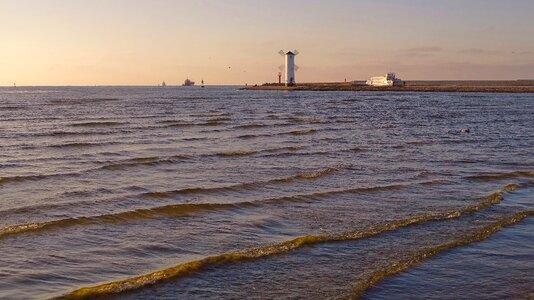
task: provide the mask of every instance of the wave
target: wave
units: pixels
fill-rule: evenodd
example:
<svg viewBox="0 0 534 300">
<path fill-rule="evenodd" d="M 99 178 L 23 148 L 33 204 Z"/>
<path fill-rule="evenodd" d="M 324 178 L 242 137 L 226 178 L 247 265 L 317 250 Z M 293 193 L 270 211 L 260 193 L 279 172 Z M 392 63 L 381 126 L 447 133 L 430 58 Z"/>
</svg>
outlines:
<svg viewBox="0 0 534 300">
<path fill-rule="evenodd" d="M 67 131 L 54 131 L 50 132 L 38 133 L 28 134 L 28 136 L 39 137 L 47 137 L 45 136 L 55 137 L 74 136 L 81 135 L 94 134 L 90 132 L 85 132 Z M 100 132 L 96 134 L 101 134 Z"/>
<path fill-rule="evenodd" d="M 0 228 L 0 238 L 9 235 L 58 228 L 62 228 L 79 225 L 88 225 L 102 223 L 118 223 L 137 220 L 152 219 L 163 217 L 174 217 L 225 210 L 260 207 L 266 205 L 279 205 L 285 203 L 305 202 L 312 200 L 320 200 L 331 196 L 370 193 L 374 192 L 398 190 L 410 185 L 390 185 L 358 188 L 305 194 L 266 199 L 262 200 L 228 203 L 175 204 L 150 208 L 146 208 L 123 212 L 85 217 L 69 218 L 39 223 L 21 224 Z M 515 184 L 509 184 L 499 191 L 483 199 L 475 205 L 442 214 L 419 216 L 396 223 L 388 224 L 389 228 L 403 227 L 415 223 L 456 218 L 463 214 L 476 212 L 502 202 L 504 192 L 514 192 L 519 186 Z M 219 188 L 192 188 L 169 192 L 153 192 L 142 194 L 146 197 L 166 198 L 178 195 L 212 193 L 223 190 L 231 190 L 233 187 L 223 187 Z M 320 171 L 300 174 L 304 179 L 313 179 L 324 174 Z M 418 184 L 426 186 L 435 182 L 419 182 Z M 36 207 L 28 207 L 23 210 L 27 212 Z M 383 227 L 378 230 L 385 230 Z M 441 184 L 440 182 L 434 184 Z"/>
<path fill-rule="evenodd" d="M 133 167 L 148 166 L 155 166 L 165 164 L 175 164 L 191 158 L 191 156 L 183 155 L 175 155 L 163 158 L 157 157 L 144 157 L 128 159 L 112 163 L 106 164 L 100 167 L 92 169 L 87 169 L 76 172 L 61 173 L 53 174 L 31 175 L 22 176 L 0 177 L 0 186 L 10 183 L 20 183 L 30 181 L 35 181 L 58 177 L 78 177 L 85 173 L 100 170 L 121 170 Z"/>
<path fill-rule="evenodd" d="M 232 121 L 232 118 L 227 116 L 221 116 L 219 117 L 213 117 L 209 119 L 210 121 L 215 122 L 219 122 Z"/>
<path fill-rule="evenodd" d="M 18 176 L 4 177 L 0 177 L 0 186 L 1 186 L 7 183 L 15 182 L 19 182 L 37 180 L 43 178 L 43 175 L 30 175 L 26 176 Z"/>
<path fill-rule="evenodd" d="M 285 119 L 286 121 L 287 119 L 287 124 L 325 124 L 329 122 L 320 118 L 314 117 L 290 117 Z"/>
<path fill-rule="evenodd" d="M 239 204 L 213 204 L 205 203 L 203 204 L 181 204 L 165 206 L 155 208 L 141 209 L 111 214 L 84 217 L 68 218 L 45 222 L 24 224 L 16 225 L 0 228 L 0 237 L 17 234 L 31 232 L 37 232 L 57 228 L 64 228 L 73 226 L 77 226 L 106 223 L 118 223 L 138 220 L 151 219 L 162 217 L 170 217 L 187 216 L 196 213 L 214 211 L 224 209 L 229 209 L 247 206 L 247 203 Z"/>
<path fill-rule="evenodd" d="M 82 98 L 67 98 L 65 99 L 54 99 L 50 101 L 51 102 L 49 103 L 62 105 L 63 104 L 78 104 L 93 103 L 104 102 L 113 101 L 117 101 L 121 99 L 117 98 L 86 98 L 88 99 Z"/>
<path fill-rule="evenodd" d="M 262 151 L 265 152 L 269 153 L 285 151 L 294 152 L 308 148 L 307 146 L 288 146 L 284 147 L 276 148 L 265 150 L 267 151 Z"/>
<path fill-rule="evenodd" d="M 185 120 L 181 119 L 172 119 L 168 120 L 162 120 L 156 121 L 156 123 L 161 124 L 169 124 L 182 123 L 186 122 Z"/>
<path fill-rule="evenodd" d="M 286 146 L 288 147 L 283 147 L 267 149 L 255 150 L 249 150 L 251 151 L 245 150 L 237 151 L 219 152 L 214 154 L 215 156 L 224 157 L 233 157 L 250 156 L 259 154 L 276 155 L 282 155 L 288 152 L 283 152 L 285 151 L 289 151 L 289 153 L 293 153 L 299 150 L 306 148 L 307 147 Z"/>
<path fill-rule="evenodd" d="M 189 137 L 187 138 L 183 138 L 183 141 L 193 141 L 208 140 L 208 138 L 204 137 Z"/>
<path fill-rule="evenodd" d="M 290 203 L 316 201 L 324 199 L 330 196 L 353 194 L 360 194 L 377 192 L 395 190 L 407 187 L 409 185 L 389 185 L 385 186 L 379 186 L 358 188 L 289 196 L 252 201 L 225 203 L 174 204 L 150 208 L 146 208 L 109 214 L 85 217 L 69 218 L 38 223 L 22 224 L 0 228 L 0 238 L 7 235 L 57 228 L 61 228 L 78 225 L 86 225 L 102 223 L 118 223 L 136 220 L 147 219 L 154 219 L 162 217 L 174 217 L 194 214 L 195 213 L 205 213 L 226 210 L 261 207 L 267 205 L 281 205 L 285 203 Z M 184 195 L 189 194 L 199 194 L 214 193 L 218 190 L 231 190 L 232 187 L 210 188 L 193 188 L 170 192 L 154 192 L 142 194 L 146 197 L 153 197 L 165 198 L 174 196 L 178 194 Z M 17 212 L 31 213 L 41 208 L 51 208 L 60 209 L 65 205 L 71 205 L 74 203 L 65 203 L 61 205 L 45 205 L 38 207 L 33 206 L 8 210 L 11 214 Z M 321 171 L 306 173 L 301 174 L 302 178 L 308 179 L 313 179 L 319 176 L 323 176 Z"/>
<path fill-rule="evenodd" d="M 231 151 L 229 152 L 222 152 L 214 154 L 217 156 L 224 157 L 236 157 L 249 156 L 254 155 L 260 152 L 261 151 Z"/>
<path fill-rule="evenodd" d="M 513 172 L 496 174 L 483 174 L 481 175 L 467 176 L 463 178 L 468 179 L 475 180 L 488 181 L 495 181 L 507 179 L 512 179 L 521 178 L 523 177 L 530 178 L 534 177 L 534 172 L 530 171 L 517 171 Z"/>
<path fill-rule="evenodd" d="M 300 180 L 306 180 L 317 179 L 321 177 L 326 176 L 338 171 L 338 168 L 325 168 L 315 171 L 305 172 L 281 178 L 278 178 L 265 181 L 250 182 L 220 187 L 202 188 L 188 188 L 170 191 L 154 192 L 149 192 L 139 195 L 146 198 L 156 198 L 160 199 L 165 198 L 173 198 L 177 196 L 184 195 L 207 194 L 214 194 L 224 192 L 244 191 L 251 190 L 273 184 L 285 184 Z"/>
<path fill-rule="evenodd" d="M 229 124 L 224 121 L 218 120 L 212 120 L 198 123 L 194 122 L 181 122 L 169 123 L 163 126 L 166 128 L 177 128 L 183 127 L 204 126 L 209 126 L 207 127 L 216 126 L 220 126 Z"/>
<path fill-rule="evenodd" d="M 124 125 L 125 123 L 113 121 L 93 121 L 95 122 L 90 122 L 76 123 L 70 124 L 70 126 L 77 127 L 98 127 L 113 126 Z"/>
<path fill-rule="evenodd" d="M 200 154 L 197 156 L 183 155 L 183 154 L 164 157 L 143 157 L 128 159 L 105 165 L 98 169 L 115 170 L 125 169 L 129 167 L 148 166 L 154 166 L 166 164 L 174 164 L 182 162 L 189 159 L 193 159 L 196 157 L 214 157 L 228 158 L 250 156 L 260 154 L 277 155 L 275 154 L 287 153 L 283 151 L 288 151 L 292 153 L 306 147 L 301 147 L 287 146 L 289 147 L 284 147 L 256 150 L 250 150 L 224 151 L 211 154 Z"/>
<path fill-rule="evenodd" d="M 312 128 L 311 129 L 293 130 L 294 131 L 284 132 L 267 133 L 249 134 L 239 135 L 234 138 L 243 139 L 250 139 L 263 137 L 270 138 L 268 137 L 285 136 L 289 135 L 292 136 L 300 136 L 316 134 L 316 133 L 326 129 L 322 129 Z M 265 125 L 265 127 L 269 126 L 270 127 L 279 126 L 277 125 Z M 332 130 L 336 130 L 334 129 L 329 129 Z"/>
<path fill-rule="evenodd" d="M 135 158 L 124 160 L 118 162 L 105 165 L 99 168 L 103 170 L 123 170 L 128 168 L 146 166 L 170 165 L 182 162 L 185 160 L 193 158 L 191 156 L 183 155 L 173 155 L 175 156 L 164 157 L 166 158 L 156 157 L 143 157 Z"/>
<path fill-rule="evenodd" d="M 197 125 L 194 123 L 188 123 L 180 122 L 176 122 L 174 123 L 168 123 L 163 127 L 168 128 L 178 128 L 187 127 L 191 127 Z"/>
<path fill-rule="evenodd" d="M 261 128 L 269 126 L 270 125 L 260 124 L 247 124 L 243 125 L 239 125 L 234 128 L 243 129 L 250 129 Z"/>
<path fill-rule="evenodd" d="M 191 114 L 189 115 L 190 117 L 203 118 L 217 117 L 221 117 L 230 116 L 230 114 L 228 113 L 206 113 L 202 114 Z"/>
<path fill-rule="evenodd" d="M 305 130 L 298 130 L 289 132 L 288 134 L 295 136 L 307 135 L 314 134 L 319 130 L 315 129 L 307 129 Z"/>
<path fill-rule="evenodd" d="M 175 100 L 205 100 L 213 98 L 211 97 L 207 96 L 190 96 L 172 97 L 161 97 L 162 99 Z"/>
<path fill-rule="evenodd" d="M 120 160 L 116 162 L 106 163 L 102 166 L 97 168 L 82 170 L 78 172 L 51 174 L 32 175 L 22 176 L 0 177 L 0 186 L 10 183 L 15 183 L 29 181 L 35 181 L 49 178 L 60 177 L 65 177 L 80 176 L 84 173 L 100 170 L 123 170 L 129 168 L 148 166 L 168 165 L 180 163 L 185 160 L 194 159 L 194 156 L 179 154 L 166 157 L 142 157 Z M 289 146 L 285 147 L 246 151 L 248 150 L 237 151 L 219 152 L 211 154 L 201 154 L 196 157 L 216 157 L 227 158 L 249 156 L 260 154 L 268 155 L 276 155 L 292 154 L 299 150 L 305 149 L 306 147 Z M 65 148 L 81 148 L 101 145 L 105 144 L 81 143 L 68 143 L 66 144 L 52 145 L 48 147 Z"/>
<path fill-rule="evenodd" d="M 49 178 L 59 177 L 66 176 L 78 176 L 81 174 L 72 172 L 70 173 L 46 174 L 47 175 L 34 175 L 16 176 L 4 177 L 0 177 L 0 187 L 8 183 L 18 183 L 30 181 L 35 181 L 44 179 Z"/>
<path fill-rule="evenodd" d="M 311 235 L 299 237 L 291 240 L 263 247 L 254 248 L 238 252 L 225 253 L 190 262 L 184 263 L 165 269 L 136 277 L 95 286 L 82 288 L 63 296 L 57 299 L 82 299 L 110 295 L 138 289 L 172 278 L 183 277 L 207 267 L 226 263 L 250 260 L 287 253 L 305 247 L 319 244 L 358 240 L 372 237 L 406 227 L 436 221 L 442 221 L 460 217 L 463 213 L 473 213 L 476 206 L 480 209 L 485 208 L 488 203 L 494 204 L 496 197 L 508 189 L 506 187 L 501 191 L 494 193 L 477 205 L 463 209 L 438 214 L 422 215 L 381 225 L 362 231 L 351 232 L 338 235 Z M 515 215 L 485 228 L 466 241 L 471 241 L 477 238 L 484 239 L 505 226 L 516 223 L 525 218 L 534 215 L 534 211 L 527 211 Z M 422 252 L 414 257 L 422 259 L 453 247 L 461 246 L 463 242 L 456 242 Z M 405 269 L 394 264 L 390 271 L 385 271 L 386 276 L 372 275 L 369 280 L 365 281 L 366 285 L 362 292 L 376 282 L 398 270 L 397 273 Z M 407 260 L 406 265 L 411 267 L 417 260 Z M 355 296 L 362 289 L 358 286 L 355 290 Z"/>
<path fill-rule="evenodd" d="M 407 259 L 393 263 L 381 270 L 374 272 L 365 280 L 356 285 L 351 296 L 354 299 L 359 298 L 368 290 L 384 279 L 402 272 L 408 269 L 424 260 L 451 249 L 465 246 L 469 244 L 480 242 L 490 237 L 505 227 L 513 225 L 529 217 L 534 216 L 534 210 L 529 211 L 525 211 L 500 219 L 500 220 L 458 240 L 452 242 L 446 243 L 430 248 L 422 250 Z"/>
<path fill-rule="evenodd" d="M 198 123 L 194 125 L 203 126 L 218 126 L 227 125 L 227 123 L 223 121 L 217 121 L 213 120 L 215 121 L 210 121 L 202 123 Z"/>
<path fill-rule="evenodd" d="M 272 133 L 252 134 L 248 134 L 236 136 L 236 138 L 241 139 L 250 139 L 264 137 L 284 136 L 287 135 L 298 136 L 309 135 L 317 133 L 320 130 L 316 129 L 306 129 L 302 130 L 296 130 L 288 132 Z"/>
<path fill-rule="evenodd" d="M 8 235 L 52 228 L 58 228 L 78 225 L 115 222 L 122 222 L 130 220 L 143 219 L 150 219 L 169 216 L 182 216 L 185 212 L 189 214 L 195 212 L 226 209 L 232 209 L 248 207 L 258 207 L 265 204 L 269 204 L 293 201 L 299 201 L 320 196 L 321 192 L 308 195 L 301 195 L 267 199 L 253 202 L 251 201 L 232 203 L 209 203 L 187 204 L 178 204 L 156 207 L 96 216 L 85 217 L 69 218 L 39 223 L 21 224 L 0 228 L 0 237 Z M 338 170 L 333 168 L 325 168 L 315 171 L 306 172 L 291 176 L 260 182 L 245 183 L 228 186 L 208 188 L 189 188 L 171 191 L 142 193 L 137 197 L 165 199 L 173 198 L 179 195 L 214 194 L 222 192 L 238 191 L 243 190 L 250 190 L 270 184 L 283 183 L 289 183 L 298 180 L 313 180 L 330 174 Z M 24 211 L 28 213 L 38 207 L 29 207 L 18 210 Z M 328 192 L 321 195 L 333 194 Z M 17 210 L 11 210 L 12 213 Z"/>
<path fill-rule="evenodd" d="M 0 108 L 2 110 L 6 111 L 10 111 L 24 109 L 26 108 L 23 106 L 3 106 L 1 107 Z"/>
<path fill-rule="evenodd" d="M 273 156 L 277 157 L 288 156 L 308 156 L 329 155 L 336 155 L 344 153 L 359 153 L 368 151 L 368 149 L 364 148 L 356 147 L 352 147 L 354 148 L 337 149 L 320 151 L 298 152 L 283 152 L 271 154 L 266 154 L 263 156 Z"/>
<path fill-rule="evenodd" d="M 247 134 L 245 135 L 241 135 L 236 137 L 236 138 L 241 139 L 251 139 L 260 137 L 271 136 L 270 134 Z"/>
<path fill-rule="evenodd" d="M 433 141 L 423 140 L 419 141 L 412 141 L 405 143 L 409 145 L 421 146 L 426 145 L 430 145 L 434 143 Z"/>
<path fill-rule="evenodd" d="M 46 147 L 51 148 L 80 148 L 97 147 L 110 145 L 119 144 L 119 142 L 99 142 L 94 143 L 82 142 L 71 142 L 73 143 L 69 143 L 55 144 L 46 146 Z"/>
</svg>

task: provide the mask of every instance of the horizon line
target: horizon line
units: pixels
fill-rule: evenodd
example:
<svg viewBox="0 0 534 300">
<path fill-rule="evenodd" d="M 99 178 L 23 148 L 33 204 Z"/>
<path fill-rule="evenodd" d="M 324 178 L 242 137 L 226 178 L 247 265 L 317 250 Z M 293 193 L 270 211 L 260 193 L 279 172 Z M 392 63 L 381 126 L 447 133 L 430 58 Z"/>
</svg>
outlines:
<svg viewBox="0 0 534 300">
<path fill-rule="evenodd" d="M 165 86 L 149 84 L 97 84 L 93 85 L 85 84 L 59 84 L 57 85 L 0 85 L 0 88 L 39 87 L 164 87 L 185 87 L 180 84 L 174 85 L 169 83 Z M 461 82 L 497 82 L 501 81 L 505 82 L 528 81 L 534 81 L 534 78 L 519 78 L 517 79 L 432 79 L 430 80 L 420 79 L 402 80 L 408 82 L 412 81 L 429 82 L 452 82 L 456 81 Z M 336 83 L 346 83 L 362 81 L 366 81 L 366 79 L 358 79 L 354 80 L 346 81 L 302 82 L 296 83 L 299 84 Z M 229 84 L 204 84 L 205 87 L 210 86 L 236 86 L 255 85 L 253 84 L 242 84 L 233 83 Z M 260 84 L 256 83 L 255 84 L 259 85 L 267 83 L 268 84 L 273 84 L 277 82 L 265 82 Z M 191 87 L 201 87 L 201 85 L 188 86 Z"/>
</svg>

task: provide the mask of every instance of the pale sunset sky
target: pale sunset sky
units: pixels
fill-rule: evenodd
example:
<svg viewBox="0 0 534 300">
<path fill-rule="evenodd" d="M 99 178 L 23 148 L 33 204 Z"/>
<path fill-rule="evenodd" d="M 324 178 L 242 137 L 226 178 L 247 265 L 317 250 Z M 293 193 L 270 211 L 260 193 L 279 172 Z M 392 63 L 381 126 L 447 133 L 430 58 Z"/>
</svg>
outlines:
<svg viewBox="0 0 534 300">
<path fill-rule="evenodd" d="M 315 82 L 360 80 L 394 70 L 404 80 L 427 79 L 511 79 L 534 78 L 534 0 L 497 1 L 491 0 L 330 0 L 269 0 L 152 0 L 0 0 L 0 85 L 98 85 L 156 85 L 166 80 L 167 84 L 181 84 L 186 77 L 199 81 L 203 79 L 209 84 L 251 84 L 277 81 L 278 67 L 284 61 L 277 51 L 297 49 L 301 54 L 295 59 L 300 68 L 296 76 L 298 82 Z"/>
</svg>

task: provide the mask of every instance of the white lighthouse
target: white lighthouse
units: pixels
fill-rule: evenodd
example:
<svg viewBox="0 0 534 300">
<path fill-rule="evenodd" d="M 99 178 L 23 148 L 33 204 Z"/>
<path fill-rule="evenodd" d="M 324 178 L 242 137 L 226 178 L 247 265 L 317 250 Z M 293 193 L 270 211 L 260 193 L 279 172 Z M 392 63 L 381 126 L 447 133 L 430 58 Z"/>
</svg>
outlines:
<svg viewBox="0 0 534 300">
<path fill-rule="evenodd" d="M 296 84 L 295 73 L 295 72 L 298 68 L 295 64 L 295 56 L 298 55 L 298 51 L 291 51 L 287 52 L 287 53 L 281 50 L 278 54 L 285 56 L 285 82 L 286 86 L 292 86 Z"/>
<path fill-rule="evenodd" d="M 291 86 L 295 84 L 295 54 L 290 51 L 285 54 L 285 78 L 286 86 Z"/>
</svg>

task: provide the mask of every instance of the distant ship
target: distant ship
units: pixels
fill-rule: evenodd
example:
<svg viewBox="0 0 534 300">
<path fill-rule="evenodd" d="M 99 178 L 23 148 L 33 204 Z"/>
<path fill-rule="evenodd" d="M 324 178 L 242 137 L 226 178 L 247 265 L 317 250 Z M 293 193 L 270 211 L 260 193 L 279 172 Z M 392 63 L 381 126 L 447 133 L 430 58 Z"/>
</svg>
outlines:
<svg viewBox="0 0 534 300">
<path fill-rule="evenodd" d="M 395 73 L 388 73 L 384 76 L 380 76 L 372 77 L 368 80 L 366 82 L 367 85 L 372 86 L 389 86 L 400 87 L 404 86 L 404 82 L 400 79 L 396 78 L 396 77 Z"/>
<path fill-rule="evenodd" d="M 195 82 L 190 80 L 190 79 L 187 78 L 184 82 L 185 83 L 181 86 L 194 86 L 195 84 Z"/>
<path fill-rule="evenodd" d="M 204 88 L 204 81 L 202 78 L 201 83 L 201 88 Z"/>
<path fill-rule="evenodd" d="M 161 87 L 166 87 L 166 84 L 164 80 L 161 85 Z"/>
</svg>

